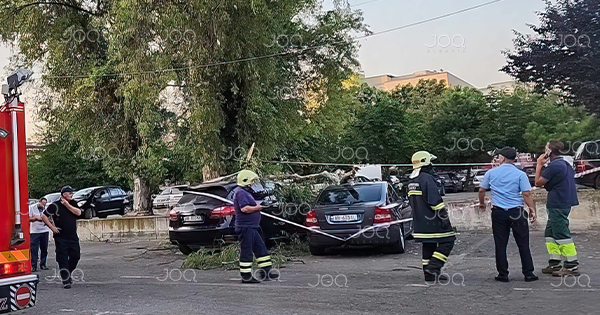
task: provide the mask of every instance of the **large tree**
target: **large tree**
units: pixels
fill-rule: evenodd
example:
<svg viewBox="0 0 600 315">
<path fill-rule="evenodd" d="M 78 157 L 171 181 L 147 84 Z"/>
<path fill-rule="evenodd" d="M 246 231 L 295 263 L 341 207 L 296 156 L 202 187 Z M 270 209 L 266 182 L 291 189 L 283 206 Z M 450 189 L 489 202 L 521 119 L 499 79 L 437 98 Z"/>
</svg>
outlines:
<svg viewBox="0 0 600 315">
<path fill-rule="evenodd" d="M 322 12 L 321 1 L 245 1 L 168 1 L 122 0 L 27 2 L 19 0 L 11 0 L 0 3 L 0 15 L 13 17 L 0 31 L 0 40 L 14 44 L 19 54 L 18 62 L 26 66 L 41 65 L 44 85 L 51 91 L 41 107 L 41 115 L 58 134 L 65 132 L 81 143 L 83 148 L 100 146 L 107 150 L 118 149 L 121 160 L 103 163 L 113 178 L 130 177 L 135 191 L 134 211 L 149 210 L 150 190 L 161 182 L 178 161 L 182 170 L 172 172 L 197 180 L 215 176 L 227 171 L 222 152 L 256 143 L 262 157 L 269 157 L 304 124 L 300 113 L 309 103 L 304 95 L 319 106 L 326 104 L 330 95 L 341 89 L 341 81 L 358 68 L 357 49 L 352 32 L 367 32 L 360 15 L 345 8 L 339 1 L 333 10 Z M 169 87 L 182 95 L 177 108 L 166 105 L 161 97 Z"/>
<path fill-rule="evenodd" d="M 561 0 L 557 1 L 546 1 L 547 6 L 545 11 L 539 13 L 541 23 L 539 26 L 529 25 L 536 34 L 528 35 L 517 33 L 517 37 L 514 41 L 515 51 L 505 51 L 509 63 L 501 69 L 521 82 L 531 83 L 541 92 L 560 91 L 575 102 L 583 105 L 591 112 L 600 113 L 600 107 L 597 100 L 600 96 L 600 35 L 600 22 L 598 14 L 600 6 L 600 0 Z"/>
</svg>

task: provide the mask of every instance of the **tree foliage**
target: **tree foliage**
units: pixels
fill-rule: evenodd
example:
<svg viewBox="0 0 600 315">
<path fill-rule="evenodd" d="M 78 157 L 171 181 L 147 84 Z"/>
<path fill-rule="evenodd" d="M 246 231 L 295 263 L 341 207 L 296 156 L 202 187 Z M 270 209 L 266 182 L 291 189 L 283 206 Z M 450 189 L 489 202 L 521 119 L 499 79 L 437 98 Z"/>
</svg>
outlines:
<svg viewBox="0 0 600 315">
<path fill-rule="evenodd" d="M 600 92 L 600 56 L 598 48 L 600 47 L 600 22 L 598 15 L 600 0 L 560 0 L 558 1 L 546 1 L 547 6 L 545 11 L 538 14 L 541 22 L 540 26 L 530 25 L 535 35 L 527 35 L 516 33 L 517 37 L 514 41 L 515 51 L 505 51 L 509 63 L 501 69 L 521 82 L 533 83 L 539 91 L 562 91 L 569 98 L 577 103 L 582 104 L 591 112 L 600 113 L 600 107 L 597 102 Z"/>
<path fill-rule="evenodd" d="M 0 40 L 12 43 L 18 48 L 20 66 L 42 65 L 43 83 L 50 91 L 40 111 L 50 133 L 69 135 L 84 148 L 100 146 L 106 150 L 118 149 L 122 158 L 112 163 L 104 162 L 103 166 L 113 178 L 130 177 L 135 189 L 134 210 L 148 210 L 151 187 L 157 186 L 165 177 L 178 176 L 196 180 L 206 179 L 238 168 L 240 162 L 222 159 L 222 152 L 230 148 L 248 148 L 255 142 L 263 158 L 273 157 L 279 146 L 299 134 L 305 123 L 301 114 L 311 104 L 323 108 L 342 88 L 341 81 L 358 69 L 357 48 L 351 34 L 368 32 L 359 13 L 345 8 L 338 0 L 333 10 L 323 11 L 318 0 L 291 1 L 146 1 L 142 0 L 45 2 L 27 3 L 19 0 L 8 0 L 0 5 L 2 16 L 15 16 L 11 23 L 0 30 Z M 182 97 L 176 104 L 165 104 L 161 96 L 169 88 Z"/>
</svg>

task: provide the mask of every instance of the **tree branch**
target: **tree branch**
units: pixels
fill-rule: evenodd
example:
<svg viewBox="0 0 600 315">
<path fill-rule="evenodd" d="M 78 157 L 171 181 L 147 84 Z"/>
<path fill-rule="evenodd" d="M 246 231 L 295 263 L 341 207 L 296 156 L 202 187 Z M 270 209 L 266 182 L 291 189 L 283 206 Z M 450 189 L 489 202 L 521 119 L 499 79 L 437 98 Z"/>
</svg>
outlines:
<svg viewBox="0 0 600 315">
<path fill-rule="evenodd" d="M 71 4 L 59 2 L 51 1 L 37 1 L 39 2 L 34 2 L 23 5 L 16 8 L 15 7 L 15 12 L 18 12 L 31 6 L 44 5 L 59 5 L 64 6 L 83 12 L 90 14 L 90 15 L 99 16 L 100 14 L 85 9 Z"/>
</svg>

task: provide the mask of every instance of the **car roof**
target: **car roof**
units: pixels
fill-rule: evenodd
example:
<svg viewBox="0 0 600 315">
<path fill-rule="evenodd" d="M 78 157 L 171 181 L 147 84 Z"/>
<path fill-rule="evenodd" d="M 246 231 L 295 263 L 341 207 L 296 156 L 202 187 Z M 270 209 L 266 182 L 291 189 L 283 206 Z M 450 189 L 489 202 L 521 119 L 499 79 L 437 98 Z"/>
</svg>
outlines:
<svg viewBox="0 0 600 315">
<path fill-rule="evenodd" d="M 383 185 L 388 183 L 384 181 L 375 181 L 373 182 L 368 182 L 350 183 L 346 183 L 339 185 L 334 185 L 326 187 L 325 189 L 334 188 L 344 188 L 358 186 L 377 185 Z"/>
<path fill-rule="evenodd" d="M 182 184 L 183 185 L 176 185 L 165 187 L 161 190 L 164 190 L 172 188 L 188 188 L 189 186 L 190 185 L 186 185 Z"/>
<path fill-rule="evenodd" d="M 189 187 L 188 190 L 194 191 L 197 190 L 202 190 L 208 188 L 218 187 L 222 187 L 227 190 L 230 191 L 234 189 L 234 188 L 238 186 L 237 183 L 228 181 L 222 181 L 220 182 L 216 182 L 204 183 L 194 186 Z"/>
</svg>

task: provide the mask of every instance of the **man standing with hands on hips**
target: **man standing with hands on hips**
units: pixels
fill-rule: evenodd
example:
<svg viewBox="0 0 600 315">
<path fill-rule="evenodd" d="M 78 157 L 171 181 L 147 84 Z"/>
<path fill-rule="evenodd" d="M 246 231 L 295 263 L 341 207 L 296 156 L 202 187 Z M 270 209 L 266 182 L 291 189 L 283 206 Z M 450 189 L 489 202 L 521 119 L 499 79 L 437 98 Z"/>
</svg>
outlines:
<svg viewBox="0 0 600 315">
<path fill-rule="evenodd" d="M 76 201 L 72 199 L 74 190 L 70 186 L 66 186 L 61 189 L 61 199 L 49 205 L 42 217 L 43 222 L 52 230 L 54 234 L 56 258 L 60 272 L 62 282 L 65 289 L 70 289 L 72 285 L 72 272 L 76 269 L 80 256 L 80 248 L 78 235 L 76 221 L 81 215 L 81 209 L 78 208 Z M 52 217 L 54 224 L 49 221 Z"/>
<path fill-rule="evenodd" d="M 484 179 L 480 182 L 479 197 L 479 206 L 481 210 L 485 210 L 485 198 L 486 190 L 491 190 L 492 216 L 492 227 L 495 245 L 496 266 L 498 274 L 494 279 L 501 282 L 509 282 L 508 260 L 506 252 L 511 229 L 519 250 L 524 278 L 526 282 L 535 281 L 539 279 L 534 273 L 534 266 L 529 245 L 529 231 L 528 218 L 533 223 L 536 219 L 536 207 L 530 194 L 531 188 L 527 174 L 515 167 L 514 162 L 517 156 L 516 149 L 509 147 L 504 147 L 499 152 L 499 161 L 501 165 L 486 172 Z M 530 209 L 528 214 L 523 206 L 524 201 Z"/>
<path fill-rule="evenodd" d="M 541 271 L 545 274 L 551 274 L 558 277 L 571 275 L 575 276 L 579 275 L 579 263 L 576 248 L 570 234 L 569 225 L 569 217 L 572 206 L 578 205 L 577 193 L 574 176 L 574 171 L 571 165 L 560 156 L 560 152 L 564 149 L 564 145 L 561 141 L 555 140 L 550 140 L 546 146 L 546 153 L 538 158 L 535 179 L 535 185 L 539 187 L 544 186 L 548 192 L 546 208 L 548 215 L 548 220 L 545 232 L 546 245 L 550 256 L 548 266 Z M 549 158 L 550 162 L 542 173 L 542 168 Z M 565 261 L 561 267 L 563 256 Z"/>
</svg>

